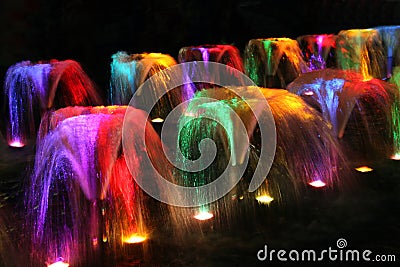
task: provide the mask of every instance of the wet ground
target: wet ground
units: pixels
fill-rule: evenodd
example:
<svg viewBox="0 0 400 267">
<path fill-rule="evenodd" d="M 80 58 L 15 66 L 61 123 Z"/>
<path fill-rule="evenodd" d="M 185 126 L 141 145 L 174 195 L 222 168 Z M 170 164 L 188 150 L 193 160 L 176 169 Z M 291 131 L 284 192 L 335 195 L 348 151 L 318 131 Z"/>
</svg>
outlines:
<svg viewBox="0 0 400 267">
<path fill-rule="evenodd" d="M 382 159 L 368 163 L 374 170 L 368 173 L 352 172 L 352 178 L 355 182 L 352 187 L 344 191 L 326 192 L 310 188 L 297 203 L 281 205 L 273 202 L 268 206 L 262 205 L 258 206 L 253 214 L 244 216 L 235 225 L 218 225 L 213 222 L 204 222 L 198 230 L 187 234 L 182 238 L 178 238 L 169 230 L 162 217 L 153 213 L 153 232 L 144 249 L 139 246 L 130 248 L 113 266 L 310 266 L 312 262 L 293 261 L 281 262 L 274 253 L 273 259 L 261 261 L 257 258 L 257 253 L 268 245 L 268 251 L 283 249 L 287 251 L 294 250 L 314 250 L 318 252 L 328 248 L 337 249 L 337 240 L 343 237 L 347 242 L 347 249 L 373 251 L 369 258 L 373 259 L 376 255 L 395 256 L 398 264 L 400 260 L 400 161 Z M 34 159 L 34 146 L 18 149 L 9 148 L 2 138 L 0 144 L 0 266 L 28 266 L 28 254 L 24 245 L 24 234 L 22 230 L 24 215 L 22 211 L 23 204 L 24 186 Z M 399 266 L 389 262 L 366 262 L 361 259 L 357 262 L 344 262 L 328 260 L 327 254 L 324 262 L 317 262 L 317 266 L 327 265 L 366 266 Z M 260 252 L 259 256 L 263 257 L 264 252 Z M 356 162 L 349 165 L 356 166 Z M 154 199 L 153 204 L 158 205 Z"/>
</svg>

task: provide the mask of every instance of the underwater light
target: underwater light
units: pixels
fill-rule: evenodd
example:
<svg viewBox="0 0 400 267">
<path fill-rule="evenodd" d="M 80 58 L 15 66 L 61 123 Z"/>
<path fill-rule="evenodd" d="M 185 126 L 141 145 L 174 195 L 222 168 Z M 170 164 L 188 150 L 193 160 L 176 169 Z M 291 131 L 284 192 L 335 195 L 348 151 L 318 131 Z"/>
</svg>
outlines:
<svg viewBox="0 0 400 267">
<path fill-rule="evenodd" d="M 319 188 L 326 186 L 326 183 L 322 181 L 320 179 L 307 183 L 310 185 L 314 187 Z"/>
<path fill-rule="evenodd" d="M 150 120 L 155 123 L 160 123 L 164 122 L 164 119 L 160 118 L 157 118 Z"/>
<path fill-rule="evenodd" d="M 266 204 L 272 203 L 271 202 L 275 199 L 268 195 L 259 195 L 261 196 L 257 196 L 256 199 L 259 203 Z"/>
<path fill-rule="evenodd" d="M 203 221 L 210 219 L 214 216 L 213 214 L 205 211 L 201 212 L 193 216 L 194 218 L 198 220 Z"/>
<path fill-rule="evenodd" d="M 373 170 L 373 169 L 367 166 L 361 166 L 356 168 L 355 169 L 355 170 L 363 173 L 368 172 L 374 171 Z"/>
<path fill-rule="evenodd" d="M 63 259 L 64 258 L 59 258 L 56 262 L 46 266 L 49 267 L 69 267 L 69 263 L 64 262 Z"/>
<path fill-rule="evenodd" d="M 13 141 L 9 143 L 9 146 L 19 148 L 21 148 L 25 146 L 25 144 L 19 141 Z"/>
<path fill-rule="evenodd" d="M 138 234 L 133 234 L 127 237 L 128 238 L 123 238 L 123 242 L 125 243 L 132 244 L 144 242 L 147 238 L 147 236 Z"/>
<path fill-rule="evenodd" d="M 391 156 L 391 159 L 394 160 L 400 160 L 400 153 L 396 153 L 395 155 Z"/>
</svg>

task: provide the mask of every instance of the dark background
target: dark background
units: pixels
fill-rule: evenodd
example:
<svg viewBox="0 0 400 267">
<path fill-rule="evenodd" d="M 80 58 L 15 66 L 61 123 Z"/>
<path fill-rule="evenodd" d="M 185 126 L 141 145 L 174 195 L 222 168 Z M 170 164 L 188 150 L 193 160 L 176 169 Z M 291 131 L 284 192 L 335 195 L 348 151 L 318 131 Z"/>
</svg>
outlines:
<svg viewBox="0 0 400 267">
<path fill-rule="evenodd" d="M 180 47 L 193 45 L 225 43 L 236 45 L 242 52 L 248 40 L 254 38 L 283 37 L 295 38 L 301 35 L 323 33 L 337 33 L 342 29 L 361 28 L 400 24 L 400 0 L 320 0 L 291 1 L 283 0 L 234 0 L 228 1 L 206 0 L 167 1 L 163 0 L 130 0 L 97 1 L 71 0 L 65 1 L 25 0 L 1 0 L 0 5 L 0 54 L 1 76 L 3 77 L 8 67 L 22 60 L 73 59 L 81 63 L 84 69 L 102 90 L 108 90 L 111 55 L 118 51 L 125 51 L 129 53 L 156 52 L 169 54 L 176 58 Z"/>
</svg>

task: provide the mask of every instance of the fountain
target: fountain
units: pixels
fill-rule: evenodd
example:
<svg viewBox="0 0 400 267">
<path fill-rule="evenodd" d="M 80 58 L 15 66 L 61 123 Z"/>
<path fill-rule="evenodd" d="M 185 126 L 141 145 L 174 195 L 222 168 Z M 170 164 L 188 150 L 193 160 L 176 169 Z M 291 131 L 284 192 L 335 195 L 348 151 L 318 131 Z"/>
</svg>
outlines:
<svg viewBox="0 0 400 267">
<path fill-rule="evenodd" d="M 227 65 L 240 71 L 244 72 L 243 64 L 240 52 L 235 46 L 226 44 L 218 44 L 216 45 L 204 45 L 183 47 L 179 50 L 178 57 L 178 62 L 180 63 L 194 61 L 210 61 L 219 63 Z"/>
<path fill-rule="evenodd" d="M 269 88 L 286 88 L 287 85 L 301 74 L 309 71 L 307 64 L 304 60 L 299 45 L 297 41 L 289 38 L 269 38 L 265 39 L 253 39 L 249 41 L 245 49 L 244 58 L 245 72 L 255 83 L 258 86 Z"/>
<path fill-rule="evenodd" d="M 397 39 L 391 37 L 392 28 L 341 31 L 338 35 L 305 35 L 294 40 L 287 38 L 252 39 L 247 44 L 243 63 L 238 49 L 231 45 L 208 45 L 182 47 L 179 52 L 179 63 L 196 63 L 180 72 L 168 72 L 178 63 L 171 57 L 160 53 L 128 54 L 122 51 L 112 55 L 109 99 L 110 105 L 103 105 L 94 85 L 75 61 L 21 62 L 9 68 L 4 85 L 8 144 L 15 147 L 25 146 L 30 138 L 36 137 L 36 153 L 32 173 L 25 182 L 23 239 L 17 248 L 27 248 L 30 266 L 117 266 L 128 257 L 129 265 L 138 266 L 149 245 L 156 246 L 158 237 L 170 238 L 158 253 L 163 254 L 175 244 L 180 248 L 191 240 L 188 234 L 198 237 L 210 231 L 229 231 L 235 226 L 247 229 L 262 225 L 255 213 L 274 207 L 297 206 L 309 192 L 316 192 L 321 198 L 324 193 L 345 189 L 353 180 L 348 163 L 360 157 L 375 159 L 392 155 L 394 159 L 400 159 L 400 68 L 396 67 Z M 175 123 L 179 133 L 172 146 L 183 155 L 179 166 L 173 166 L 167 157 L 169 146 L 161 141 L 156 124 L 167 120 L 171 111 L 183 108 L 184 112 Z M 222 75 L 213 69 L 211 61 L 221 63 L 233 75 L 235 70 L 247 73 L 260 88 L 249 85 L 238 76 L 235 84 L 224 85 Z M 226 170 L 230 191 L 212 202 L 201 188 L 216 181 Z M 197 193 L 193 199 L 176 194 L 153 178 L 157 172 L 170 183 L 194 188 Z M 272 162 L 259 185 L 254 186 L 254 174 L 265 159 L 261 154 L 266 147 L 276 153 L 266 158 Z M 0 228 L 0 260 L 11 266 L 4 254 L 18 255 L 17 249 L 4 247 L 12 244 L 4 229 Z M 177 206 L 154 201 L 168 198 L 189 200 L 198 205 Z M 205 82 L 194 79 L 197 61 L 207 62 L 203 70 L 209 80 Z M 171 79 L 187 82 L 170 91 L 164 90 Z M 143 184 L 156 187 L 157 197 L 144 190 Z M 275 132 L 263 140 L 263 126 Z M 203 157 L 203 151 L 215 151 L 215 158 Z M 263 125 L 258 118 L 271 118 L 274 123 Z M 373 169 L 363 165 L 357 171 L 369 173 Z M 209 195 L 218 195 L 218 189 L 211 188 Z M 177 254 L 172 265 L 180 261 L 181 254 Z M 156 103 L 150 112 L 143 108 Z M 147 79 L 151 81 L 148 87 L 142 86 Z M 267 99 L 268 107 L 259 104 Z M 334 59 L 340 69 L 334 69 Z M 0 212 L 0 225 L 4 217 Z M 155 220 L 160 228 L 155 230 Z M 200 170 L 194 172 L 188 166 Z M 126 116 L 129 110 L 133 116 Z"/>
<path fill-rule="evenodd" d="M 96 105 L 101 104 L 102 100 L 94 84 L 83 70 L 78 62 L 71 60 L 57 61 L 59 60 L 51 60 L 47 62 L 42 61 L 37 63 L 26 61 L 19 62 L 9 68 L 7 71 L 4 84 L 4 106 L 6 117 L 6 137 L 9 145 L 13 147 L 24 147 L 30 138 L 34 139 L 43 113 L 48 110 L 73 105 Z"/>
<path fill-rule="evenodd" d="M 300 96 L 312 106 L 321 111 L 324 118 L 331 123 L 338 138 L 343 138 L 348 140 L 344 148 L 349 149 L 348 153 L 353 153 L 357 151 L 369 157 L 388 157 L 393 151 L 391 123 L 392 113 L 391 107 L 397 97 L 398 94 L 394 86 L 384 81 L 377 79 L 372 79 L 365 81 L 362 74 L 351 70 L 323 69 L 304 74 L 295 80 L 288 86 L 287 90 Z"/>
<path fill-rule="evenodd" d="M 349 30 L 343 30 L 338 33 L 336 44 L 336 52 L 338 68 L 344 70 L 353 70 L 362 74 L 365 81 L 373 78 L 383 79 L 382 78 L 386 77 L 386 59 L 381 37 L 377 29 L 351 29 Z"/>
<path fill-rule="evenodd" d="M 394 149 L 393 154 L 391 158 L 395 160 L 399 160 L 400 158 L 400 97 L 400 67 L 394 67 L 392 74 L 392 75 L 388 81 L 387 79 L 388 82 L 396 86 L 397 90 L 397 97 L 393 103 L 391 108 L 392 112 L 392 125 L 393 139 Z"/>
<path fill-rule="evenodd" d="M 177 64 L 174 58 L 168 55 L 159 53 L 149 53 L 133 54 L 129 55 L 125 52 L 120 51 L 112 55 L 110 89 L 109 97 L 111 105 L 128 105 L 132 97 L 143 83 L 150 77 L 159 72 L 176 64 Z M 180 89 L 170 91 L 160 98 L 159 102 L 155 105 L 154 109 L 150 114 L 151 119 L 164 118 L 177 105 L 182 101 Z M 168 77 L 164 77 L 156 76 L 160 78 L 153 82 L 163 84 Z M 164 87 L 158 84 L 151 89 L 153 90 L 159 90 Z M 151 99 L 147 99 L 142 101 L 151 101 L 158 93 L 154 92 Z M 139 91 L 136 95 L 138 99 L 141 94 Z M 162 95 L 166 92 L 159 92 Z"/>
<path fill-rule="evenodd" d="M 214 62 L 226 65 L 239 71 L 244 72 L 243 62 L 241 56 L 240 52 L 236 46 L 225 44 L 207 44 L 205 45 L 191 46 L 183 47 L 179 50 L 178 57 L 178 62 L 181 63 L 196 61 Z M 212 82 L 206 83 L 187 83 L 183 85 L 183 89 L 186 95 L 186 99 L 192 99 L 194 92 L 207 88 L 213 88 L 218 86 L 212 83 L 213 81 L 209 79 Z M 184 75 L 186 75 L 186 80 L 190 82 L 193 75 L 190 70 L 186 70 Z M 208 77 L 206 78 L 214 77 L 218 80 L 217 74 L 213 73 L 204 74 Z M 235 79 L 240 79 L 239 75 Z M 229 71 L 229 67 L 227 70 Z"/>
<path fill-rule="evenodd" d="M 103 260 L 119 258 L 128 244 L 142 242 L 152 234 L 147 224 L 149 213 L 146 202 L 147 198 L 134 179 L 142 179 L 145 167 L 140 164 L 140 159 L 146 151 L 139 145 L 143 139 L 151 141 L 150 155 L 158 155 L 157 149 L 161 149 L 161 144 L 156 133 L 149 122 L 146 126 L 146 136 L 140 136 L 134 127 L 128 132 L 135 144 L 129 151 L 137 159 L 135 173 L 131 173 L 126 164 L 121 142 L 122 126 L 126 106 L 102 106 L 98 107 L 69 107 L 55 111 L 43 118 L 39 135 L 34 169 L 27 186 L 25 201 L 26 213 L 26 230 L 31 237 L 31 251 L 32 261 L 40 266 L 58 261 L 76 266 L 99 265 Z M 156 157 L 164 174 L 169 173 L 161 157 Z M 146 120 L 147 116 L 142 111 L 137 110 L 136 120 Z"/>
<path fill-rule="evenodd" d="M 297 41 L 303 53 L 303 57 L 307 63 L 310 71 L 315 70 L 336 67 L 335 49 L 336 45 L 336 35 L 332 34 L 323 34 L 319 35 L 305 35 L 297 37 Z"/>
</svg>

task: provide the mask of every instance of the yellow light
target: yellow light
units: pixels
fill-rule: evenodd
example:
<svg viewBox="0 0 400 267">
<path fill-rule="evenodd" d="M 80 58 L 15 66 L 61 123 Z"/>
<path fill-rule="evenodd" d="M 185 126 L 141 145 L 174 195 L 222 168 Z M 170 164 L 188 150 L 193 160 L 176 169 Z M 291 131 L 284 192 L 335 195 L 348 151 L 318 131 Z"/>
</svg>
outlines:
<svg viewBox="0 0 400 267">
<path fill-rule="evenodd" d="M 151 120 L 153 121 L 152 122 L 156 123 L 160 123 L 164 122 L 164 119 L 160 118 L 156 118 Z"/>
<path fill-rule="evenodd" d="M 310 184 L 308 185 L 314 186 L 312 187 L 320 188 L 325 186 L 326 184 L 326 183 L 320 180 L 316 180 L 308 183 Z"/>
<path fill-rule="evenodd" d="M 259 203 L 266 204 L 272 203 L 271 202 L 275 199 L 268 195 L 259 195 L 261 196 L 257 196 L 256 199 Z"/>
<path fill-rule="evenodd" d="M 123 242 L 125 243 L 132 244 L 144 242 L 147 238 L 147 236 L 138 234 L 133 234 L 126 238 L 123 238 Z"/>
<path fill-rule="evenodd" d="M 49 265 L 46 266 L 48 267 L 69 267 L 69 264 L 64 262 L 61 260 L 58 261 Z"/>
<path fill-rule="evenodd" d="M 198 220 L 203 221 L 210 219 L 214 216 L 213 214 L 205 211 L 203 212 L 201 212 L 193 216 L 194 218 Z"/>
<path fill-rule="evenodd" d="M 367 166 L 361 166 L 354 169 L 357 170 L 357 171 L 365 173 L 365 172 L 369 172 L 373 171 L 373 169 Z"/>
</svg>

